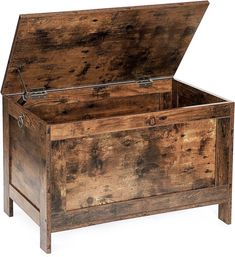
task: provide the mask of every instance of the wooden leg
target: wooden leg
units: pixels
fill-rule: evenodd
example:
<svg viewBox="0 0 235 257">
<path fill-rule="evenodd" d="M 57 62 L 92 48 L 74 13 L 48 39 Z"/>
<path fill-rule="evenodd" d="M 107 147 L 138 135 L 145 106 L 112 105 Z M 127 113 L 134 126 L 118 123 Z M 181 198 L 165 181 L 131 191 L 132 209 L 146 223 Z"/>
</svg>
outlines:
<svg viewBox="0 0 235 257">
<path fill-rule="evenodd" d="M 43 168 L 42 166 L 40 180 L 41 184 L 40 197 L 40 245 L 41 249 L 45 251 L 47 253 L 51 253 L 51 206 L 50 185 L 50 129 L 46 128 L 45 139 L 45 148 L 42 149 L 41 155 L 43 159 L 43 160 L 47 160 L 44 162 L 45 164 Z"/>
<path fill-rule="evenodd" d="M 14 216 L 13 215 L 13 202 L 11 198 L 10 200 L 9 194 L 10 174 L 10 161 L 9 163 L 10 157 L 10 150 L 9 152 L 10 147 L 9 143 L 10 143 L 9 123 L 8 104 L 7 99 L 5 98 L 3 98 L 3 144 L 4 164 L 4 212 L 10 217 Z"/>
<path fill-rule="evenodd" d="M 218 218 L 227 224 L 231 224 L 232 200 L 232 171 L 233 149 L 233 138 L 234 116 L 234 106 L 235 105 L 231 104 L 231 111 L 230 118 L 217 119 L 217 139 L 216 143 L 217 147 L 217 155 L 216 157 L 217 161 L 216 165 L 217 169 L 216 174 L 216 185 L 227 185 L 229 188 L 229 194 L 227 198 L 225 203 L 219 204 L 218 211 Z"/>
<path fill-rule="evenodd" d="M 227 224 L 231 224 L 231 216 L 232 208 L 231 201 L 230 199 L 227 203 L 219 204 L 219 211 L 218 215 L 219 219 L 226 223 Z"/>
<path fill-rule="evenodd" d="M 13 202 L 11 198 L 10 199 L 8 195 L 9 195 L 7 192 L 7 196 L 5 192 L 4 198 L 4 212 L 10 217 L 14 216 L 13 215 Z M 3 190 L 5 191 L 5 189 Z"/>
<path fill-rule="evenodd" d="M 51 233 L 48 229 L 48 226 L 45 226 L 46 224 L 45 225 L 41 224 L 40 225 L 40 245 L 41 249 L 47 253 L 51 253 Z"/>
</svg>

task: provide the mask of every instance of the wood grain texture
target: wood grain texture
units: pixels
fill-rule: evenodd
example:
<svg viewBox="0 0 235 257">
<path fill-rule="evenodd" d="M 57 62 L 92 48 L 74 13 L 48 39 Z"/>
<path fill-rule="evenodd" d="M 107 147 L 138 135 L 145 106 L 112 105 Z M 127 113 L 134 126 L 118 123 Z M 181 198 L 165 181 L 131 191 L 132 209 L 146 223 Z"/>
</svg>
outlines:
<svg viewBox="0 0 235 257">
<path fill-rule="evenodd" d="M 167 193 L 214 186 L 215 172 L 215 147 L 216 125 L 215 120 L 205 120 L 182 124 L 165 126 L 141 130 L 136 130 L 125 132 L 119 132 L 68 140 L 56 141 L 52 142 L 52 171 L 57 174 L 57 188 L 61 188 L 59 194 L 66 197 L 66 206 L 61 209 L 71 210 L 132 199 Z M 63 202 L 64 197 L 58 197 L 55 194 L 53 203 L 57 206 Z M 60 174 L 62 170 L 64 174 Z"/>
<path fill-rule="evenodd" d="M 197 28 L 208 5 L 207 1 L 198 2 L 121 8 L 72 12 L 54 14 L 22 15 L 20 18 L 15 43 L 4 81 L 2 93 L 6 94 L 23 92 L 15 69 L 19 65 L 26 83 L 30 88 L 44 87 L 51 89 L 66 88 L 87 85 L 130 80 L 145 76 L 155 77 L 164 76 L 173 76 Z"/>
<path fill-rule="evenodd" d="M 73 122 L 83 120 L 89 120 L 102 118 L 107 117 L 113 117 L 123 115 L 143 113 L 157 111 L 169 108 L 171 101 L 167 102 L 171 95 L 169 95 L 167 99 L 165 94 L 155 94 L 149 94 L 136 96 L 115 98 L 102 99 L 85 102 L 80 102 L 68 104 L 69 103 L 58 105 L 45 105 L 40 107 L 32 108 L 31 107 L 31 111 L 47 122 L 51 124 L 69 122 Z"/>
<path fill-rule="evenodd" d="M 228 196 L 228 190 L 227 186 L 221 186 L 219 187 L 215 187 L 168 194 L 144 198 L 104 205 L 96 206 L 68 212 L 53 214 L 52 217 L 52 229 L 54 232 L 59 231 L 92 225 L 96 224 L 125 219 L 166 212 L 190 208 L 214 204 L 222 203 L 226 201 Z"/>
<path fill-rule="evenodd" d="M 227 224 L 231 224 L 232 190 L 232 164 L 234 109 L 233 103 L 174 79 L 174 74 L 197 28 L 208 5 L 207 1 L 148 6 L 54 13 L 21 15 L 19 21 L 2 88 L 3 97 L 4 167 L 4 210 L 9 216 L 13 216 L 13 200 L 40 226 L 40 246 L 47 253 L 51 253 L 51 233 L 68 229 L 117 220 L 219 203 L 219 218 Z M 48 97 L 37 99 L 30 98 L 23 104 L 18 101 L 23 92 L 16 69 L 18 67 L 29 90 L 45 87 Z M 142 77 L 151 78 L 152 86 L 142 87 L 137 81 Z M 24 117 L 22 127 L 17 122 L 20 117 Z"/>
<path fill-rule="evenodd" d="M 218 119 L 217 124 L 217 143 L 216 141 L 217 146 L 216 161 L 217 159 L 216 168 L 217 171 L 216 182 L 219 185 L 228 185 L 228 201 L 225 203 L 219 205 L 219 218 L 227 224 L 231 224 L 232 212 L 232 171 L 233 149 L 233 139 L 234 117 L 234 104 L 232 103 L 230 104 L 231 110 L 231 114 L 230 118 Z"/>
<path fill-rule="evenodd" d="M 11 185 L 10 186 L 10 196 L 13 201 L 22 209 L 24 210 L 26 214 L 30 216 L 35 223 L 39 225 L 39 209 L 36 207 L 27 199 L 17 190 Z"/>
<path fill-rule="evenodd" d="M 52 190 L 51 201 L 51 205 L 52 213 L 60 212 L 66 210 L 66 171 L 65 173 L 66 167 L 65 168 L 66 162 L 64 160 L 62 146 L 63 146 L 59 141 L 56 145 L 56 143 L 51 142 L 50 148 L 51 146 L 51 186 Z M 73 148 L 68 151 L 72 152 Z"/>
<path fill-rule="evenodd" d="M 11 158 L 11 170 L 12 168 L 11 181 L 12 185 L 24 195 L 28 199 L 39 209 L 40 205 L 40 169 L 42 165 L 41 158 L 41 149 L 42 147 L 41 142 L 41 138 L 36 134 L 34 130 L 31 130 L 26 127 L 19 128 L 16 120 L 12 117 L 10 117 L 10 136 L 11 144 L 10 148 Z"/>
<path fill-rule="evenodd" d="M 10 159 L 10 138 L 9 123 L 8 104 L 8 99 L 5 97 L 3 97 L 3 156 L 3 173 L 4 179 L 3 177 L 4 183 L 4 210 L 6 214 L 10 217 L 14 216 L 13 215 L 13 202 L 9 195 L 9 186 L 11 179 Z"/>
<path fill-rule="evenodd" d="M 151 127 L 168 125 L 173 124 L 177 124 L 197 120 L 214 118 L 227 117 L 229 116 L 231 111 L 229 103 L 225 102 L 226 103 L 219 103 L 207 105 L 201 105 L 189 107 L 180 108 L 148 113 L 141 114 L 120 116 L 76 122 L 57 124 L 51 124 L 51 140 L 54 141 L 90 135 L 121 131 L 145 128 Z"/>
<path fill-rule="evenodd" d="M 16 120 L 18 120 L 19 116 L 23 115 L 24 119 L 23 117 L 24 124 L 23 126 L 29 129 L 39 137 L 41 137 L 43 134 L 44 128 L 46 124 L 46 123 L 37 116 L 30 111 L 29 111 L 23 106 L 20 105 L 15 102 L 15 97 L 10 97 L 8 103 L 8 111 L 9 115 L 13 117 Z"/>
<path fill-rule="evenodd" d="M 163 80 L 158 80 L 153 82 L 153 85 L 147 88 L 140 87 L 137 83 L 117 84 L 95 87 L 83 88 L 75 90 L 66 90 L 62 92 L 49 92 L 47 99 L 29 100 L 25 105 L 25 107 L 45 121 L 49 123 L 57 123 L 74 121 L 95 119 L 103 117 L 142 113 L 152 111 L 167 109 L 171 108 L 171 79 L 165 79 Z"/>
<path fill-rule="evenodd" d="M 44 129 L 44 137 L 42 141 L 43 148 L 41 148 L 40 154 L 41 160 L 43 165 L 42 165 L 39 173 L 40 175 L 39 182 L 40 180 L 40 245 L 41 249 L 45 251 L 47 253 L 51 253 L 51 162 L 50 139 L 50 127 L 46 126 Z"/>
<path fill-rule="evenodd" d="M 172 84 L 177 88 L 175 89 L 177 96 L 177 105 L 175 106 L 179 107 L 192 106 L 204 104 L 214 103 L 221 102 L 225 102 L 225 100 L 224 100 L 219 97 L 196 88 L 189 85 L 173 79 Z"/>
<path fill-rule="evenodd" d="M 87 102 L 92 101 L 112 98 L 113 99 L 123 97 L 127 97 L 145 95 L 157 93 L 164 93 L 171 92 L 172 86 L 172 78 L 167 79 L 162 79 L 152 80 L 152 85 L 146 88 L 139 85 L 137 81 L 135 82 L 127 82 L 107 84 L 100 85 L 94 86 L 79 87 L 75 89 L 69 89 L 57 91 L 50 91 L 46 98 L 36 99 L 29 99 L 24 106 L 25 108 L 30 110 L 34 108 L 51 105 L 54 106 L 59 105 L 72 104 L 80 102 Z M 17 94 L 16 96 L 12 96 L 16 102 L 19 98 Z"/>
</svg>

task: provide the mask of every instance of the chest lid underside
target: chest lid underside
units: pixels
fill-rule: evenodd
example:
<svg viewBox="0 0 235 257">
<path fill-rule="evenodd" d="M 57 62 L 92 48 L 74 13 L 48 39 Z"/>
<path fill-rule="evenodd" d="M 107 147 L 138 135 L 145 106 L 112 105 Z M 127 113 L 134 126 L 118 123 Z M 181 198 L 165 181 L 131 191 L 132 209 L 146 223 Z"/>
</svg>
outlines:
<svg viewBox="0 0 235 257">
<path fill-rule="evenodd" d="M 2 95 L 25 93 L 21 82 L 20 72 L 28 89 L 44 88 L 49 91 L 77 87 L 134 80 L 144 77 L 154 77 L 173 76 L 199 24 L 208 5 L 208 1 L 195 2 L 119 8 L 55 13 L 21 15 L 19 20 L 11 53 L 2 88 Z"/>
</svg>

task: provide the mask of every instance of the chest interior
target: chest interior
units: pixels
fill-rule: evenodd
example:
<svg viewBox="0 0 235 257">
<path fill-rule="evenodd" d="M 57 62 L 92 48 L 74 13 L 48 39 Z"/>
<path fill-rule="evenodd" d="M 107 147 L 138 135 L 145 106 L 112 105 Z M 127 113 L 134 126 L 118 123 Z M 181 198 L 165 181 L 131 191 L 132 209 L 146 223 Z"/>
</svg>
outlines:
<svg viewBox="0 0 235 257">
<path fill-rule="evenodd" d="M 46 97 L 35 99 L 28 99 L 24 105 L 25 108 L 35 114 L 43 120 L 50 124 L 88 120 L 126 115 L 130 115 L 174 109 L 175 108 L 221 102 L 225 100 L 170 78 L 162 78 L 160 79 L 153 79 L 145 81 L 144 84 L 140 81 L 91 86 L 54 92 L 49 92 Z M 22 96 L 12 96 L 13 101 L 19 101 Z"/>
</svg>

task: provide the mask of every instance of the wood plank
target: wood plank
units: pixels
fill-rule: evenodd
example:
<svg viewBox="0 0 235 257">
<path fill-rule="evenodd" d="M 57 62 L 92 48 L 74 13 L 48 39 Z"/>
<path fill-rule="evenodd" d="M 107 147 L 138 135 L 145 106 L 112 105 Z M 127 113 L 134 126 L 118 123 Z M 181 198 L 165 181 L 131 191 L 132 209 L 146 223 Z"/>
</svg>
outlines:
<svg viewBox="0 0 235 257">
<path fill-rule="evenodd" d="M 172 79 L 161 79 L 159 80 L 153 81 L 153 85 L 147 88 L 141 87 L 136 83 L 127 83 L 107 85 L 96 87 L 83 88 L 52 92 L 48 93 L 47 98 L 37 99 L 28 99 L 24 106 L 28 110 L 39 117 L 43 120 L 49 123 L 56 123 L 76 121 L 85 119 L 85 120 L 104 117 L 115 116 L 126 114 L 133 114 L 168 109 L 171 107 L 171 95 Z M 15 102 L 21 97 L 17 95 L 11 97 Z"/>
<path fill-rule="evenodd" d="M 27 103 L 24 106 L 28 109 L 36 108 L 41 106 L 70 104 L 81 102 L 85 102 L 104 99 L 126 97 L 159 93 L 164 93 L 171 92 L 172 84 L 172 79 L 159 79 L 153 81 L 151 86 L 147 88 L 139 86 L 138 82 L 127 82 L 119 83 L 105 84 L 97 86 L 93 85 L 85 87 L 78 87 L 75 89 L 68 89 L 57 91 L 48 91 L 48 94 L 46 98 L 36 99 L 28 99 Z M 20 96 L 11 96 L 17 101 Z"/>
<path fill-rule="evenodd" d="M 227 102 L 227 101 L 221 98 L 210 93 L 208 93 L 199 89 L 182 82 L 181 82 L 174 79 L 173 78 L 172 83 L 176 88 L 177 86 L 177 107 L 181 107 L 198 105 L 205 104 L 215 103 L 222 102 Z"/>
<path fill-rule="evenodd" d="M 4 188 L 4 210 L 6 214 L 10 217 L 14 216 L 13 215 L 13 202 L 9 195 L 9 186 L 11 179 L 10 160 L 10 141 L 9 122 L 8 103 L 8 99 L 5 97 L 3 97 L 3 156 L 3 162 Z"/>
<path fill-rule="evenodd" d="M 40 182 L 41 186 L 40 195 L 40 245 L 41 249 L 45 251 L 47 253 L 51 253 L 51 166 L 51 162 L 50 139 L 50 127 L 46 126 L 44 132 L 44 139 L 42 143 L 43 147 L 40 152 L 40 156 L 42 160 L 43 164 L 43 165 L 40 170 Z"/>
<path fill-rule="evenodd" d="M 51 185 L 52 189 L 51 196 L 51 205 L 52 213 L 56 213 L 58 212 L 65 211 L 66 209 L 66 162 L 64 162 L 63 149 L 61 142 L 55 141 L 56 142 L 51 142 L 50 148 L 51 146 Z M 68 153 L 72 153 L 73 149 L 73 147 L 72 146 Z"/>
<path fill-rule="evenodd" d="M 175 72 L 196 30 L 208 5 L 208 1 L 163 5 L 157 5 L 137 7 L 128 7 L 95 11 L 87 11 L 42 15 L 20 15 L 19 26 L 17 33 L 15 45 L 4 80 L 3 94 L 23 92 L 16 72 L 16 67 L 21 66 L 22 73 L 26 84 L 33 88 L 44 86 L 48 89 L 58 89 L 76 86 L 133 80 L 143 76 L 157 77 L 162 76 L 172 76 Z"/>
<path fill-rule="evenodd" d="M 27 198 L 39 209 L 40 201 L 40 169 L 42 165 L 42 161 L 40 155 L 42 147 L 41 136 L 40 138 L 39 133 L 26 127 L 19 128 L 16 120 L 12 117 L 10 117 L 10 138 L 11 144 L 10 148 L 11 160 L 11 182 L 14 187 L 19 191 Z"/>
<path fill-rule="evenodd" d="M 57 124 L 51 124 L 51 141 L 60 140 L 70 138 L 74 138 L 89 135 L 100 134 L 104 133 L 113 132 L 152 127 L 167 125 L 172 124 L 177 124 L 195 120 L 215 118 L 228 117 L 231 111 L 229 103 L 218 103 L 216 104 L 212 104 L 180 108 L 156 112 L 133 115 L 129 115 L 114 117 L 91 120 L 76 122 Z"/>
<path fill-rule="evenodd" d="M 217 171 L 216 182 L 217 185 L 228 185 L 229 175 L 228 171 L 230 163 L 229 162 L 229 148 L 231 143 L 229 139 L 230 119 L 231 118 L 222 118 L 217 120 L 217 129 L 216 152 L 216 167 Z"/>
<path fill-rule="evenodd" d="M 91 101 L 83 102 L 69 103 L 53 105 L 47 104 L 41 106 L 31 107 L 30 109 L 33 113 L 37 115 L 42 119 L 51 124 L 64 122 L 68 122 L 84 120 L 89 120 L 107 117 L 111 117 L 130 114 L 145 113 L 149 111 L 157 111 L 164 108 L 168 108 L 171 104 L 169 95 L 166 99 L 165 94 L 153 94 L 139 95 L 126 97 L 112 98 L 96 99 Z M 165 105 L 160 104 L 161 98 Z"/>
<path fill-rule="evenodd" d="M 22 106 L 14 102 L 13 99 L 9 98 L 8 99 L 8 110 L 9 114 L 17 120 L 18 120 L 19 116 L 23 115 L 24 119 L 23 117 L 24 122 L 23 126 L 28 128 L 33 131 L 39 136 L 41 135 L 41 131 L 43 131 L 44 126 L 45 128 L 46 123 L 38 117 L 31 112 L 26 109 Z"/>
<path fill-rule="evenodd" d="M 146 197 L 167 193 L 214 186 L 215 182 L 215 151 L 216 123 L 215 119 L 208 120 L 196 121 L 182 124 L 157 127 L 155 128 L 103 134 L 80 138 L 52 142 L 52 171 L 57 174 L 55 182 L 62 191 L 59 195 L 64 196 L 64 187 L 66 182 L 66 211 L 97 205 L 137 198 Z M 55 206 L 62 202 L 63 197 L 56 197 Z M 63 180 L 66 175 L 66 181 Z"/>
<path fill-rule="evenodd" d="M 229 189 L 228 196 L 228 201 L 225 203 L 219 205 L 219 218 L 227 224 L 231 224 L 231 220 L 232 216 L 231 214 L 232 210 L 232 172 L 233 150 L 233 139 L 234 117 L 234 104 L 232 103 L 230 104 L 231 112 L 230 118 L 218 119 L 217 124 L 217 135 L 216 150 L 217 148 L 216 159 L 217 160 L 216 167 L 217 172 L 216 181 L 217 185 L 228 185 Z"/>
<path fill-rule="evenodd" d="M 177 84 L 173 78 L 172 83 L 172 108 L 178 108 L 178 88 Z"/>
<path fill-rule="evenodd" d="M 52 92 L 49 92 L 46 98 L 38 99 L 28 99 L 24 106 L 28 110 L 36 115 L 41 119 L 49 123 L 58 123 L 92 119 L 97 118 L 115 116 L 126 114 L 134 114 L 167 109 L 171 108 L 171 79 L 161 79 L 159 80 L 155 80 L 151 86 L 147 88 L 141 87 L 136 83 L 127 83 L 98 86 L 86 88 L 75 89 Z M 20 96 L 10 96 L 15 101 L 19 100 Z"/>
<path fill-rule="evenodd" d="M 222 203 L 226 202 L 228 197 L 228 186 L 218 186 L 220 187 L 215 187 L 168 194 L 163 195 L 137 199 L 109 204 L 91 207 L 69 212 L 65 212 L 54 214 L 52 218 L 52 228 L 53 232 L 76 228 L 76 227 L 80 227 L 118 220 L 143 216 L 147 215 L 160 213 L 208 205 Z"/>
<path fill-rule="evenodd" d="M 35 223 L 39 225 L 39 209 L 34 205 L 26 198 L 17 190 L 11 185 L 10 186 L 10 196 L 13 200 L 21 209 L 25 211 L 28 216 L 29 214 L 29 216 Z"/>
</svg>

